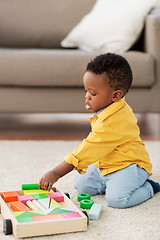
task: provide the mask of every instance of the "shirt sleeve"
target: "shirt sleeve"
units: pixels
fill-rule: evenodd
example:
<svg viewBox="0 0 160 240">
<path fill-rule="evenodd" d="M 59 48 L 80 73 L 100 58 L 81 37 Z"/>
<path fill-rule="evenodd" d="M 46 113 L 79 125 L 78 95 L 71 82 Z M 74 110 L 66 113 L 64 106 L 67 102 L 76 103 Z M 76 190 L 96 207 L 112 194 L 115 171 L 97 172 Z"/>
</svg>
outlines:
<svg viewBox="0 0 160 240">
<path fill-rule="evenodd" d="M 73 152 L 69 154 L 65 157 L 65 161 L 71 164 L 73 164 L 80 173 L 85 173 L 88 166 L 96 162 L 105 157 L 110 153 L 118 146 L 121 141 L 122 135 L 121 135 L 115 130 L 111 127 L 106 127 L 104 123 L 101 123 L 99 126 L 92 130 L 86 139 L 84 139 L 82 143 L 77 147 L 73 150 Z"/>
</svg>

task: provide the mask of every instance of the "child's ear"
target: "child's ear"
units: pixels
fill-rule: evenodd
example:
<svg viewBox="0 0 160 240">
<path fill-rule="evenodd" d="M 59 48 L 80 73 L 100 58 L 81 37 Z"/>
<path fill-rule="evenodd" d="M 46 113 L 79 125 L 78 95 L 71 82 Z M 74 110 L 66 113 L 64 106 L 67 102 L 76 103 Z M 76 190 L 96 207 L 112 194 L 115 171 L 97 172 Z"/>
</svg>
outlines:
<svg viewBox="0 0 160 240">
<path fill-rule="evenodd" d="M 123 96 L 124 95 L 122 90 L 115 90 L 113 93 L 112 101 L 115 102 L 119 101 Z"/>
</svg>

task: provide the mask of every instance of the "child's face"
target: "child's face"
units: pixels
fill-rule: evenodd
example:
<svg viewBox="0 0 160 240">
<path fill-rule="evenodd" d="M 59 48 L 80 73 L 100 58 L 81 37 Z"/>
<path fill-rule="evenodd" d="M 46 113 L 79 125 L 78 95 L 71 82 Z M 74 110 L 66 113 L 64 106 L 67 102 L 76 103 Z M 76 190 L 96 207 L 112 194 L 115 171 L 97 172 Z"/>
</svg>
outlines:
<svg viewBox="0 0 160 240">
<path fill-rule="evenodd" d="M 113 96 L 114 94 L 114 89 L 109 86 L 105 73 L 101 74 L 94 74 L 93 72 L 87 71 L 84 75 L 83 79 L 84 87 L 84 88 L 86 92 L 85 99 L 86 97 L 85 106 L 86 104 L 86 109 L 91 111 L 92 112 L 96 112 L 105 107 L 109 105 L 113 102 L 114 102 Z"/>
</svg>

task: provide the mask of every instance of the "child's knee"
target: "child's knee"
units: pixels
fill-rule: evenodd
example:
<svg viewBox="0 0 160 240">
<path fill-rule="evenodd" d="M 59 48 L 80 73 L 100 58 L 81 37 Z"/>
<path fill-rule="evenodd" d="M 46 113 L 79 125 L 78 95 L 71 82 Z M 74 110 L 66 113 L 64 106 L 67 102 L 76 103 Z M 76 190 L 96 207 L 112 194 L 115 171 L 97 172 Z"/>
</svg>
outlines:
<svg viewBox="0 0 160 240">
<path fill-rule="evenodd" d="M 85 192 L 86 188 L 86 187 L 84 183 L 82 178 L 76 177 L 74 183 L 75 190 L 76 188 L 78 192 L 81 193 L 85 193 L 86 191 Z"/>
<path fill-rule="evenodd" d="M 79 193 L 88 193 L 90 194 L 88 185 L 88 181 L 87 181 L 86 177 L 85 177 L 82 175 L 78 174 L 75 179 L 74 182 L 74 184 L 75 190 L 76 188 Z"/>
<path fill-rule="evenodd" d="M 83 185 L 75 185 L 77 184 L 74 185 L 75 189 L 78 189 L 76 190 L 80 193 L 87 193 L 91 195 L 93 195 L 92 189 L 85 185 L 81 186 Z"/>
<path fill-rule="evenodd" d="M 92 174 L 86 174 L 82 175 L 78 174 L 75 179 L 74 183 L 74 187 L 78 190 L 79 193 L 88 193 L 92 196 L 99 194 L 104 194 L 105 190 L 105 186 L 101 180 L 99 176 L 99 179 L 94 179 L 96 178 L 92 177 Z"/>
<path fill-rule="evenodd" d="M 118 194 L 116 195 L 117 194 L 112 195 L 114 194 L 111 195 L 107 194 L 106 197 L 107 204 L 109 207 L 118 208 L 122 208 L 120 209 L 125 208 L 129 207 L 128 206 L 128 198 L 126 197 L 119 196 Z"/>
<path fill-rule="evenodd" d="M 85 179 L 76 178 L 74 182 L 74 186 L 76 190 L 77 189 L 78 192 L 81 193 L 87 193 L 91 195 L 92 196 L 98 194 L 97 189 L 95 189 L 93 185 L 88 183 L 87 181 L 84 181 Z"/>
</svg>

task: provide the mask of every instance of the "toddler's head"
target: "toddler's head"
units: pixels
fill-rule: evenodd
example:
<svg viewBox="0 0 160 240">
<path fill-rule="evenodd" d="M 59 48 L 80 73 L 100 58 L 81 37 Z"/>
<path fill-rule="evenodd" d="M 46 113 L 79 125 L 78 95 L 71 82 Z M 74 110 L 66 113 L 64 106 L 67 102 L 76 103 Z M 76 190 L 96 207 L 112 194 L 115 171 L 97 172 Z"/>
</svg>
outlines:
<svg viewBox="0 0 160 240">
<path fill-rule="evenodd" d="M 114 102 L 119 101 L 122 97 L 126 95 L 132 83 L 132 72 L 131 68 L 129 64 L 125 58 L 119 55 L 110 53 L 105 53 L 107 54 L 102 54 L 98 56 L 88 63 L 85 74 L 83 79 L 84 83 L 84 87 L 86 92 L 86 108 L 92 112 L 96 112 L 101 109 L 109 105 Z"/>
</svg>

